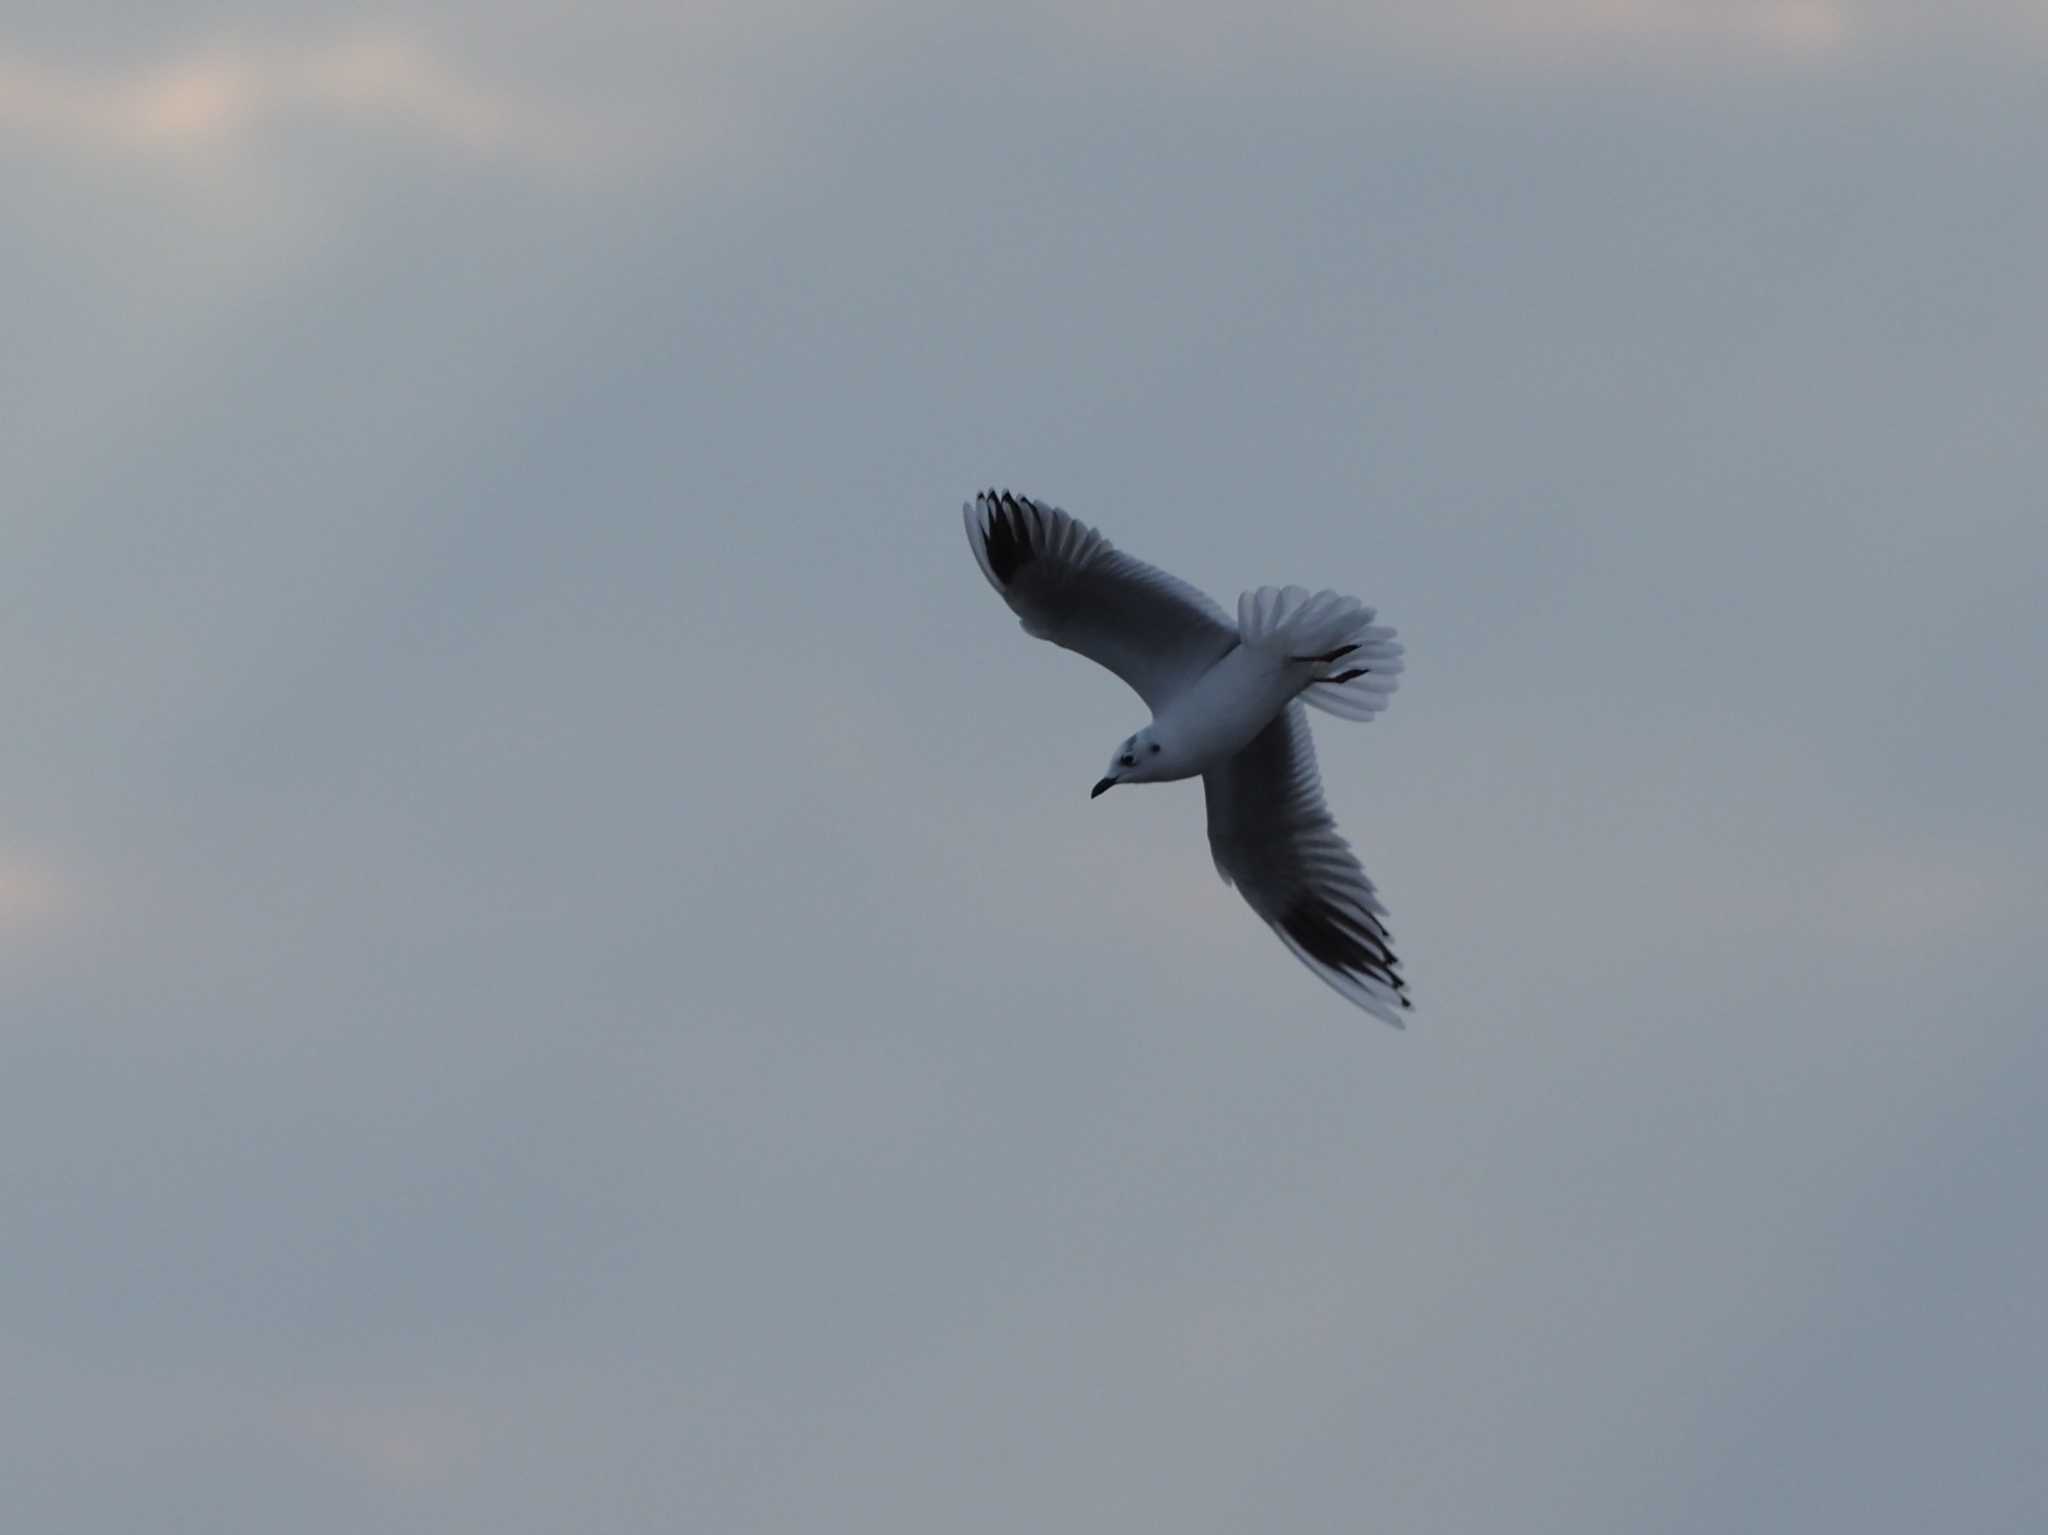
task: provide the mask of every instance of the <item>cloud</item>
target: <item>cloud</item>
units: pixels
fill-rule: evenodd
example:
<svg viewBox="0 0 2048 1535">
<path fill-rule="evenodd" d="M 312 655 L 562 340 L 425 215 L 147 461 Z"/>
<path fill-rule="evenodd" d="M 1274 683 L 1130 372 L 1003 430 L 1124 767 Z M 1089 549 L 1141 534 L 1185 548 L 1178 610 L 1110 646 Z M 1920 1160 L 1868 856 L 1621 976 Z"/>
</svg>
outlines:
<svg viewBox="0 0 2048 1535">
<path fill-rule="evenodd" d="M 485 1431 L 475 1404 L 449 1392 L 438 1395 L 401 1391 L 347 1393 L 331 1389 L 303 1401 L 285 1415 L 289 1431 L 315 1453 L 338 1463 L 350 1472 L 381 1488 L 410 1488 L 447 1481 L 470 1468 L 485 1447 Z"/>
<path fill-rule="evenodd" d="M 0 50 L 0 130 L 32 142 L 100 157 L 169 165 L 216 164 L 223 158 L 253 154 L 274 141 L 279 125 L 312 120 L 383 129 L 452 154 L 558 170 L 576 166 L 605 149 L 604 136 L 588 114 L 480 79 L 407 28 L 360 28 L 313 41 L 213 40 L 126 68 L 85 70 Z"/>
<path fill-rule="evenodd" d="M 1938 944 L 1969 936 L 1999 936 L 1999 929 L 2024 907 L 2025 878 L 1991 851 L 1956 848 L 1898 848 L 1879 845 L 1842 856 L 1797 895 L 1798 912 L 1819 935 L 1834 943 L 1868 948 L 1878 953 L 1894 953 L 1904 944 Z"/>
<path fill-rule="evenodd" d="M 48 865 L 0 850 L 0 943 L 26 937 L 51 929 L 71 916 L 77 907 L 71 883 Z"/>
<path fill-rule="evenodd" d="M 1426 6 L 1370 0 L 1249 10 L 1228 6 L 1169 6 L 1153 0 L 1107 8 L 1057 2 L 1051 11 L 1059 23 L 1112 50 L 1141 52 L 1149 65 L 1163 60 L 1185 74 L 1203 77 L 1235 69 L 1244 60 L 1313 52 L 1321 63 L 1503 74 L 1537 74 L 1590 67 L 1627 73 L 1709 74 L 1738 69 L 1911 59 L 1928 47 L 1964 39 L 2037 49 L 2048 37 L 2039 7 L 1999 0 L 1956 7 L 1925 7 L 1894 0 L 1449 0 Z"/>
<path fill-rule="evenodd" d="M 1472 50 L 1528 52 L 1577 51 L 1610 45 L 1692 49 L 1717 48 L 1769 54 L 1804 55 L 1831 52 L 1843 47 L 1856 35 L 1859 19 L 1845 0 L 1756 0 L 1733 4 L 1703 4 L 1696 0 L 1566 0 L 1562 3 L 1534 3 L 1530 0 L 1464 0 L 1417 14 L 1413 26 L 1441 41 Z"/>
</svg>

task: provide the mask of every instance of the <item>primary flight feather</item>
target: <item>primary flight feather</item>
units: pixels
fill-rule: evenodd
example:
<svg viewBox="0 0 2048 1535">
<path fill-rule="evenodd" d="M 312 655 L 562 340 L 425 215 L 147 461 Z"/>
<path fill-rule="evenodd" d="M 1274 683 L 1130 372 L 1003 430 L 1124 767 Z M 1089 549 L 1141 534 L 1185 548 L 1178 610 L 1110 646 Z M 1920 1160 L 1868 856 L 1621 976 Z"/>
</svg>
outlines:
<svg viewBox="0 0 2048 1535">
<path fill-rule="evenodd" d="M 1116 785 L 1203 778 L 1211 851 L 1218 871 L 1309 969 L 1348 1000 L 1399 1028 L 1410 1003 L 1373 884 L 1337 829 L 1324 800 L 1304 702 L 1341 717 L 1366 721 L 1385 707 L 1402 667 L 1400 647 L 1368 606 L 1336 592 L 1264 587 L 1240 596 L 1235 618 L 1194 587 L 1118 550 L 1099 533 L 1055 507 L 991 490 L 962 508 L 969 542 L 983 573 L 1030 633 L 1095 660 L 1130 685 L 1152 711 L 1152 722 L 1121 744 L 1091 798 Z"/>
</svg>

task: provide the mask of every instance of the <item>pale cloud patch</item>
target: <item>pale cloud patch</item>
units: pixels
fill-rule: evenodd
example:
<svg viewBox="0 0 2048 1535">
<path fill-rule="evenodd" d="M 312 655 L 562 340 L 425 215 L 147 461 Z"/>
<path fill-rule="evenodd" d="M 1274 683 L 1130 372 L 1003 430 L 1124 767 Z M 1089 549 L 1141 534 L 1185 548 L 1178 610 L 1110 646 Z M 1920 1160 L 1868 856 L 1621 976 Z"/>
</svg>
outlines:
<svg viewBox="0 0 2048 1535">
<path fill-rule="evenodd" d="M 1848 0 L 1750 0 L 1746 3 L 1704 3 L 1694 0 L 1468 0 L 1431 10 L 1413 24 L 1424 36 L 1478 50 L 1507 49 L 1538 57 L 1554 51 L 1582 52 L 1588 49 L 1643 47 L 1667 53 L 1695 50 L 1736 50 L 1766 54 L 1813 55 L 1834 52 L 1855 38 L 1859 20 Z"/>
<path fill-rule="evenodd" d="M 1110 46 L 1139 47 L 1197 74 L 1228 70 L 1244 55 L 1308 47 L 1340 57 L 1355 55 L 1458 68 L 1541 70 L 1591 63 L 1675 65 L 1769 57 L 1818 58 L 1838 53 L 1856 41 L 1863 28 L 1854 0 L 1503 0 L 1447 0 L 1432 6 L 1395 5 L 1375 0 L 1336 6 L 1291 6 L 1259 11 L 1220 7 L 1188 11 L 1152 0 L 1132 4 L 1069 9 L 1064 21 Z"/>
<path fill-rule="evenodd" d="M 75 913 L 78 901 L 72 882 L 48 864 L 33 859 L 0 851 L 0 942 L 33 936 L 65 924 Z"/>
<path fill-rule="evenodd" d="M 2007 920 L 2026 910 L 2025 883 L 2018 873 L 1987 853 L 1964 848 L 1876 848 L 1842 857 L 1820 873 L 1800 895 L 1801 915 L 1828 940 L 1892 953 L 1902 944 L 1934 944 L 1962 936 L 1997 936 Z"/>
<path fill-rule="evenodd" d="M 1603 72 L 1712 73 L 1734 68 L 1815 67 L 1913 57 L 1928 45 L 1964 38 L 2032 49 L 2048 43 L 2048 8 L 2015 0 L 1990 0 L 1959 7 L 1915 5 L 1903 0 L 1444 0 L 1431 6 L 1360 0 L 1338 5 L 1285 5 L 1257 10 L 1217 5 L 1178 6 L 1147 0 L 1102 7 L 1061 2 L 1054 13 L 1064 25 L 1107 47 L 1136 50 L 1196 77 L 1229 72 L 1244 58 L 1314 49 L 1320 56 L 1493 74 L 1594 68 Z"/>
<path fill-rule="evenodd" d="M 0 50 L 0 131 L 10 137 L 102 157 L 204 166 L 259 152 L 283 125 L 308 120 L 392 131 L 451 153 L 557 170 L 571 169 L 605 153 L 612 140 L 592 114 L 486 81 L 409 29 L 388 27 L 355 30 L 317 41 L 214 40 L 126 69 L 82 69 Z"/>
<path fill-rule="evenodd" d="M 485 1426 L 470 1404 L 451 1394 L 406 1392 L 378 1393 L 329 1393 L 301 1401 L 285 1415 L 290 1432 L 313 1452 L 340 1464 L 373 1486 L 409 1490 L 445 1482 L 471 1469 L 486 1446 Z"/>
</svg>

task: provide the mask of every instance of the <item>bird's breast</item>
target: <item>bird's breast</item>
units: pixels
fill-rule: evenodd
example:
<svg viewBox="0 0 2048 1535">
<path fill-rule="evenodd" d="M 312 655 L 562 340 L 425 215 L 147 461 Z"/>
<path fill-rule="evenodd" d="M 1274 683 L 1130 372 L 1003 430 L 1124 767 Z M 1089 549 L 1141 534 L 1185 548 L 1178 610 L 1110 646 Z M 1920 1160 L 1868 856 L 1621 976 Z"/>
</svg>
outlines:
<svg viewBox="0 0 2048 1535">
<path fill-rule="evenodd" d="M 1194 776 L 1241 751 L 1291 700 L 1305 681 L 1298 668 L 1240 645 L 1221 658 L 1191 687 L 1168 704 L 1155 718 L 1154 732 L 1184 760 L 1188 776 Z"/>
</svg>

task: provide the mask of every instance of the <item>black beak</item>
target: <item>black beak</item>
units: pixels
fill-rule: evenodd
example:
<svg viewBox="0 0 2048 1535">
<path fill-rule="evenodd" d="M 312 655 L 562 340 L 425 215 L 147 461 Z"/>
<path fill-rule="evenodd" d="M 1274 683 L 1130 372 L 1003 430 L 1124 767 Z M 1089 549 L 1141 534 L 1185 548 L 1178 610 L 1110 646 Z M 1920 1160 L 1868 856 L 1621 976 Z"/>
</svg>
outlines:
<svg viewBox="0 0 2048 1535">
<path fill-rule="evenodd" d="M 1114 777 L 1105 777 L 1094 785 L 1090 792 L 1091 800 L 1099 796 L 1104 792 L 1118 783 L 1118 779 Z"/>
</svg>

